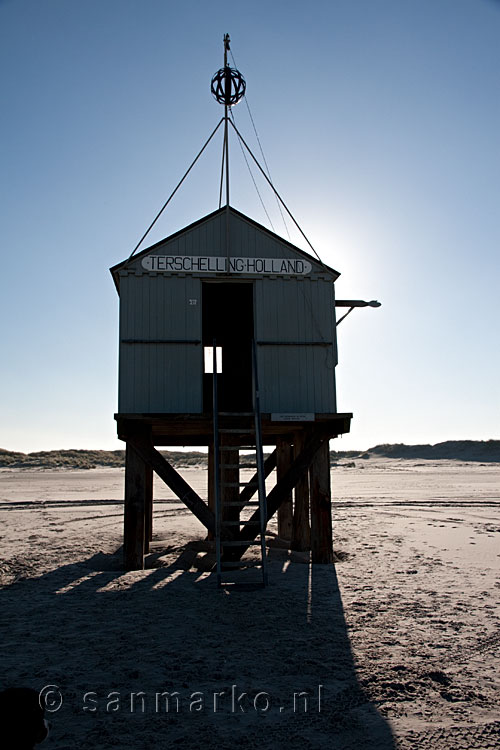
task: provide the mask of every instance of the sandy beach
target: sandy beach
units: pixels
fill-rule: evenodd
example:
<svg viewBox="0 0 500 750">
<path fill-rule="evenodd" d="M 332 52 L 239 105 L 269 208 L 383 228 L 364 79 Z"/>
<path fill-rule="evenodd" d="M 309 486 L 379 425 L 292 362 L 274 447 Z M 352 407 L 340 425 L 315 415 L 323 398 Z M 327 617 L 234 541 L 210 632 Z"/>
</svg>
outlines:
<svg viewBox="0 0 500 750">
<path fill-rule="evenodd" d="M 154 537 L 146 571 L 121 571 L 123 469 L 96 469 L 85 471 L 0 471 L 1 551 L 0 555 L 2 684 L 44 688 L 52 726 L 50 737 L 41 747 L 56 750 L 83 748 L 157 749 L 171 745 L 188 748 L 345 748 L 447 748 L 496 748 L 500 746 L 500 463 L 369 459 L 333 467 L 335 566 L 310 566 L 305 556 L 269 547 L 269 585 L 265 590 L 221 591 L 202 564 L 204 529 L 159 481 L 155 487 Z M 190 469 L 181 472 L 202 496 L 206 496 L 206 471 Z M 277 528 L 271 521 L 270 545 Z"/>
</svg>

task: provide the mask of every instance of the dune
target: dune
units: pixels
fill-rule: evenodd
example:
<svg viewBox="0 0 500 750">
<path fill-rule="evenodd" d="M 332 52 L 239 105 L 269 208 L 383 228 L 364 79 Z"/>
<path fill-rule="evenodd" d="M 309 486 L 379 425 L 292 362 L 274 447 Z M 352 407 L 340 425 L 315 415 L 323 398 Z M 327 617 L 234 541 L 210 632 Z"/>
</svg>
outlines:
<svg viewBox="0 0 500 750">
<path fill-rule="evenodd" d="M 432 445 L 381 444 L 364 451 L 338 451 L 332 450 L 330 454 L 332 462 L 343 459 L 378 457 L 406 459 L 475 461 L 486 462 L 500 462 L 500 440 L 476 441 L 465 440 L 461 441 L 448 441 Z M 0 449 L 0 468 L 23 469 L 92 469 L 98 467 L 123 467 L 125 460 L 125 450 L 110 451 L 98 450 L 59 450 L 25 453 Z M 187 451 L 161 451 L 175 468 L 206 467 L 207 461 L 207 452 Z"/>
</svg>

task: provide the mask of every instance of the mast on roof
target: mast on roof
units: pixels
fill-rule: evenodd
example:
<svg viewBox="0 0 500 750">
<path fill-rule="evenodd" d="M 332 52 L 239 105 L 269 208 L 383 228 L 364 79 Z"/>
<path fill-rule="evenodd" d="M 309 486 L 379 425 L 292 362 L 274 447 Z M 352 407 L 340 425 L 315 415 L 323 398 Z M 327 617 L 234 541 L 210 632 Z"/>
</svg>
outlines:
<svg viewBox="0 0 500 750">
<path fill-rule="evenodd" d="M 246 83 L 244 78 L 240 72 L 228 65 L 228 51 L 230 51 L 230 36 L 226 33 L 223 38 L 224 50 L 224 67 L 218 70 L 211 80 L 211 91 L 213 95 L 219 103 L 224 105 L 224 140 L 221 179 L 220 204 L 222 197 L 222 187 L 224 171 L 225 171 L 226 205 L 229 206 L 229 144 L 228 131 L 229 109 L 240 101 L 244 95 L 246 90 Z"/>
</svg>

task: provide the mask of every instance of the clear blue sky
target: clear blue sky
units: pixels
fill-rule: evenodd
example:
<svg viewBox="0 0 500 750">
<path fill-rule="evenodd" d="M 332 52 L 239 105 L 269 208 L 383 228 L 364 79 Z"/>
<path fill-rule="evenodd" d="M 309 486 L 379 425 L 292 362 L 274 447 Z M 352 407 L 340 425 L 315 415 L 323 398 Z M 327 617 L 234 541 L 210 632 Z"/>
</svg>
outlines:
<svg viewBox="0 0 500 750">
<path fill-rule="evenodd" d="M 499 318 L 500 276 L 500 3 L 493 0 L 336 0 L 228 2 L 141 0 L 0 0 L 2 276 L 1 293 L 0 447 L 21 450 L 121 447 L 116 436 L 118 301 L 108 268 L 126 257 L 223 113 L 209 92 L 210 77 L 222 65 L 222 35 L 229 31 L 236 63 L 247 80 L 249 102 L 276 186 L 324 261 L 340 271 L 337 296 L 382 300 L 381 309 L 357 311 L 339 326 L 338 410 L 355 412 L 351 435 L 336 442 L 337 448 L 365 448 L 380 442 L 436 442 L 447 439 L 500 437 L 500 375 Z M 152 243 L 217 208 L 221 142 L 218 138 L 150 237 Z M 232 205 L 266 225 L 267 221 L 234 140 L 232 148 Z M 234 109 L 237 123 L 254 149 L 255 139 L 244 103 Z M 276 231 L 286 236 L 272 195 L 262 189 Z"/>
</svg>

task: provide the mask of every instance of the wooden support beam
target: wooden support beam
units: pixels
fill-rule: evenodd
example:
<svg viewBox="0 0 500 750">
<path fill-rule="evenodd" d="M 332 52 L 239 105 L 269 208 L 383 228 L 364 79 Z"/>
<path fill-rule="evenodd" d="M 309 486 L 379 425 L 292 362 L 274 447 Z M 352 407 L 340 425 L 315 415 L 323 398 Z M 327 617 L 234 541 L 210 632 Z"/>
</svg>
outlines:
<svg viewBox="0 0 500 750">
<path fill-rule="evenodd" d="M 327 439 L 318 450 L 310 468 L 311 529 L 311 559 L 313 564 L 328 564 L 333 562 L 332 529 L 332 511 L 329 452 L 329 443 Z"/>
<path fill-rule="evenodd" d="M 249 502 L 258 489 L 258 476 L 257 471 L 243 489 L 239 496 L 240 502 L 245 503 Z M 276 467 L 277 455 L 276 449 L 266 458 L 264 465 L 264 473 L 266 479 Z"/>
<path fill-rule="evenodd" d="M 308 472 L 304 470 L 295 486 L 295 497 L 292 524 L 291 549 L 298 551 L 306 551 L 310 549 L 309 494 L 309 479 Z M 299 455 L 307 438 L 306 433 L 297 431 L 294 435 L 294 454 Z"/>
<path fill-rule="evenodd" d="M 149 554 L 150 548 L 150 544 L 153 534 L 153 469 L 149 464 L 145 464 L 145 542 L 145 552 Z"/>
<path fill-rule="evenodd" d="M 215 534 L 215 516 L 205 503 L 166 459 L 156 450 L 152 444 L 138 436 L 127 438 L 127 445 L 131 444 L 142 460 L 150 465 L 157 474 L 208 530 Z"/>
<path fill-rule="evenodd" d="M 268 522 L 296 485 L 303 473 L 307 471 L 314 458 L 315 454 L 324 442 L 328 442 L 329 433 L 319 426 L 312 430 L 306 440 L 302 450 L 295 458 L 289 469 L 280 481 L 271 491 L 267 498 L 267 520 Z M 254 540 L 260 531 L 259 509 L 257 509 L 235 537 L 236 540 Z M 232 561 L 240 558 L 249 547 L 243 545 L 239 547 L 231 547 L 223 557 L 223 561 Z"/>
<path fill-rule="evenodd" d="M 145 515 L 146 493 L 146 470 L 144 460 L 131 443 L 127 441 L 126 450 L 125 479 L 124 533 L 124 565 L 127 570 L 142 570 L 144 566 L 145 542 Z"/>
<path fill-rule="evenodd" d="M 278 536 L 282 539 L 289 541 L 292 536 L 293 502 L 291 493 L 285 497 L 277 512 L 278 528 Z M 293 461 L 293 448 L 288 439 L 284 438 L 280 438 L 277 442 L 276 455 L 277 482 L 279 482 L 289 469 Z"/>
</svg>

